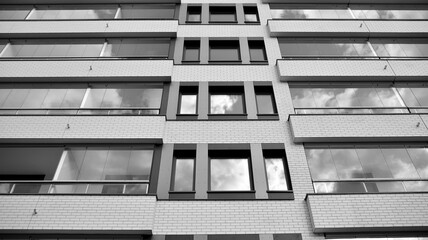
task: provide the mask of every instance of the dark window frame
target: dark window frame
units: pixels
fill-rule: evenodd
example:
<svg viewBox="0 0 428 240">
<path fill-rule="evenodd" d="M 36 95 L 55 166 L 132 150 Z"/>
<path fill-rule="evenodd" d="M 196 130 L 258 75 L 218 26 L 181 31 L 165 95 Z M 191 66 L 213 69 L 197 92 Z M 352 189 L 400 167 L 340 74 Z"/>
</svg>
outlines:
<svg viewBox="0 0 428 240">
<path fill-rule="evenodd" d="M 202 6 L 200 5 L 188 5 L 187 7 L 186 16 L 186 20 L 185 22 L 189 24 L 198 24 L 202 23 Z M 197 21 L 189 20 L 190 16 L 191 15 L 199 15 L 199 21 Z"/>
<path fill-rule="evenodd" d="M 200 62 L 201 54 L 201 44 L 200 40 L 184 40 L 183 46 L 182 63 L 198 63 Z M 191 60 L 185 59 L 186 53 L 186 51 L 189 49 L 193 49 L 191 50 L 197 49 L 198 51 L 198 58 L 195 60 Z"/>
<path fill-rule="evenodd" d="M 244 22 L 248 24 L 260 24 L 260 19 L 258 11 L 257 5 L 245 5 L 243 6 L 244 16 Z M 246 20 L 246 15 L 254 14 L 256 17 L 256 21 L 250 21 Z"/>
<path fill-rule="evenodd" d="M 221 40 L 213 39 L 209 39 L 208 54 L 208 63 L 240 63 L 242 62 L 241 49 L 241 44 L 239 43 L 239 39 Z M 212 50 L 216 50 L 214 49 L 223 50 L 237 50 L 238 55 L 236 57 L 238 58 L 230 60 L 220 59 L 212 59 Z"/>
<path fill-rule="evenodd" d="M 209 8 L 209 23 L 222 24 L 236 24 L 238 23 L 238 19 L 236 5 L 210 5 Z M 235 20 L 224 20 L 226 21 L 220 20 L 213 20 L 212 18 L 214 14 L 233 15 L 234 19 Z"/>
<path fill-rule="evenodd" d="M 264 40 L 250 40 L 249 38 L 248 42 L 250 58 L 250 62 L 253 63 L 267 63 L 268 61 L 267 53 L 266 48 L 264 42 Z M 262 60 L 256 59 L 253 60 L 252 57 L 251 50 L 253 49 L 260 49 L 263 51 L 263 55 L 264 55 Z"/>
<path fill-rule="evenodd" d="M 272 85 L 257 85 L 255 82 L 254 88 L 256 101 L 257 115 L 259 118 L 266 119 L 272 119 L 272 117 L 277 117 L 278 115 L 278 110 L 275 97 L 274 90 Z M 273 113 L 260 113 L 259 110 L 259 104 L 257 98 L 258 95 L 270 95 L 273 111 Z"/>
<path fill-rule="evenodd" d="M 245 90 L 243 85 L 224 85 L 210 84 L 208 88 L 208 118 L 211 119 L 247 119 Z M 242 97 L 242 107 L 243 111 L 242 113 L 226 114 L 211 113 L 211 96 L 214 95 L 241 95 Z M 217 94 L 212 94 L 215 93 Z"/>
<path fill-rule="evenodd" d="M 195 181 L 196 179 L 196 150 L 192 150 L 188 149 L 190 150 L 174 150 L 173 157 L 173 163 L 171 171 L 171 182 L 170 189 L 169 193 L 195 193 L 195 189 L 196 185 Z M 193 161 L 193 174 L 192 189 L 187 191 L 179 191 L 174 189 L 175 185 L 175 181 L 177 160 L 179 160 L 180 159 L 192 159 Z"/>
</svg>

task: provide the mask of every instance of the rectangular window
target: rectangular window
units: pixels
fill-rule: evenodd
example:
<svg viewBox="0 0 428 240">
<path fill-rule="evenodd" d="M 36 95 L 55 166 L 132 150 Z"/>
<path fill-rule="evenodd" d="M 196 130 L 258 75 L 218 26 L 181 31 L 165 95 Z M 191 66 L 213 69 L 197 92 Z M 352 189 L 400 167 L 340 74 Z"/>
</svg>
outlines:
<svg viewBox="0 0 428 240">
<path fill-rule="evenodd" d="M 210 6 L 209 9 L 210 14 L 210 18 L 209 20 L 210 22 L 227 23 L 235 23 L 237 22 L 236 13 L 236 7 L 234 6 Z"/>
<path fill-rule="evenodd" d="M 257 9 L 257 6 L 244 6 L 244 14 L 245 22 L 248 23 L 258 23 L 259 21 L 259 17 Z"/>
<path fill-rule="evenodd" d="M 117 17 L 119 19 L 173 19 L 174 17 L 176 5 L 174 4 L 121 4 L 119 13 Z"/>
<path fill-rule="evenodd" d="M 192 150 L 175 150 L 174 153 L 175 164 L 173 174 L 172 191 L 181 192 L 187 192 L 194 191 L 194 184 L 195 167 L 196 151 Z"/>
<path fill-rule="evenodd" d="M 23 6 L 17 5 L 0 5 L 0 20 L 24 20 L 30 12 L 33 7 L 28 5 L 21 5 Z"/>
<path fill-rule="evenodd" d="M 209 86 L 210 102 L 210 114 L 245 114 L 244 91 L 243 86 Z"/>
<path fill-rule="evenodd" d="M 0 148 L 0 155 L 6 157 L 0 164 L 0 179 L 11 182 L 0 184 L 0 193 L 64 193 L 68 194 L 81 193 L 114 194 L 146 194 L 149 186 L 153 153 L 153 146 L 142 146 L 108 147 L 103 146 L 95 147 L 14 147 Z M 25 182 L 16 182 L 18 180 Z M 40 182 L 32 182 L 36 180 Z M 61 181 L 66 183 L 56 182 Z"/>
<path fill-rule="evenodd" d="M 225 62 L 232 61 L 241 61 L 239 42 L 238 40 L 210 40 L 209 43 L 209 61 L 221 61 Z"/>
<path fill-rule="evenodd" d="M 193 23 L 200 23 L 201 21 L 201 6 L 188 6 L 187 9 L 187 15 L 186 22 Z"/>
<path fill-rule="evenodd" d="M 168 58 L 169 55 L 170 39 L 164 38 L 155 39 L 151 38 L 120 38 L 116 39 L 112 38 L 113 39 L 107 39 L 107 46 L 103 53 L 103 57 L 130 57 L 153 58 Z"/>
<path fill-rule="evenodd" d="M 290 181 L 288 169 L 286 162 L 284 150 L 263 150 L 263 152 L 265 163 L 267 177 L 268 187 L 268 191 L 286 191 L 291 190 L 291 186 Z"/>
<path fill-rule="evenodd" d="M 179 110 L 178 114 L 197 114 L 198 91 L 198 86 L 181 86 L 180 89 Z"/>
<path fill-rule="evenodd" d="M 257 86 L 255 87 L 256 101 L 258 114 L 277 114 L 277 111 L 275 102 L 274 97 L 273 90 L 272 86 Z"/>
<path fill-rule="evenodd" d="M 35 8 L 28 17 L 29 20 L 49 20 L 82 19 L 113 19 L 117 11 L 118 7 L 117 5 L 110 5 L 106 4 L 100 5 L 87 5 L 36 5 Z"/>
<path fill-rule="evenodd" d="M 0 114 L 60 114 L 64 115 L 71 114 L 131 115 L 146 115 L 159 114 L 161 105 L 163 90 L 163 86 L 155 84 L 92 84 L 91 89 L 82 84 L 17 84 L 13 85 L 0 85 Z"/>
<path fill-rule="evenodd" d="M 248 42 L 249 46 L 250 56 L 250 61 L 253 62 L 263 62 L 267 61 L 267 57 L 265 48 L 263 40 L 249 40 Z"/>
<path fill-rule="evenodd" d="M 243 150 L 226 150 L 222 151 L 214 150 L 209 150 L 210 166 L 210 191 L 250 191 L 253 189 L 252 184 L 252 178 L 250 168 L 250 162 L 249 151 Z"/>
<path fill-rule="evenodd" d="M 306 147 L 306 156 L 314 185 L 315 191 L 319 193 L 326 192 L 394 192 L 417 191 L 428 191 L 428 182 L 424 180 L 424 171 L 428 173 L 428 168 L 422 167 L 426 170 L 421 171 L 420 163 L 422 158 L 424 162 L 428 162 L 428 158 L 425 156 L 426 149 L 423 147 L 419 147 L 375 145 L 363 146 L 342 146 L 328 146 Z M 352 179 L 359 180 L 350 182 L 346 180 L 352 180 Z M 386 182 L 385 179 L 391 179 Z"/>
<path fill-rule="evenodd" d="M 198 40 L 186 40 L 184 41 L 183 56 L 183 62 L 199 62 L 200 58 L 200 41 Z"/>
</svg>

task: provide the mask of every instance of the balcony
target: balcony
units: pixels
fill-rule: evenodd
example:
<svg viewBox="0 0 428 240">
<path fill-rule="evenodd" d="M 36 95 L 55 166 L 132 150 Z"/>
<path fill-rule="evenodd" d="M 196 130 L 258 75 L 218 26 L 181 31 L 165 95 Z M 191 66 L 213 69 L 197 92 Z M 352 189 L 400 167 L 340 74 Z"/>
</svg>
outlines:
<svg viewBox="0 0 428 240">
<path fill-rule="evenodd" d="M 362 232 L 409 232 L 424 231 L 428 230 L 428 209 L 426 206 L 428 199 L 428 194 L 424 193 L 394 193 L 372 194 L 351 194 L 308 194 L 306 199 L 311 217 L 313 229 L 314 233 L 340 233 L 351 232 L 355 233 Z"/>
</svg>

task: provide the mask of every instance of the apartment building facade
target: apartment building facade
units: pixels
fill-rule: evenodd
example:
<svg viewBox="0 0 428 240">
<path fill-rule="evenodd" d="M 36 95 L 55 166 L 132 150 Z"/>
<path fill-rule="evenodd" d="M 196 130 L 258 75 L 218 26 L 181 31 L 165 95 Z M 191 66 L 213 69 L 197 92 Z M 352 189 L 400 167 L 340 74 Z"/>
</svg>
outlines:
<svg viewBox="0 0 428 240">
<path fill-rule="evenodd" d="M 0 6 L 0 239 L 98 239 L 215 240 L 219 239 L 284 240 L 359 239 L 368 238 L 428 239 L 428 99 L 428 2 L 421 0 L 172 0 L 2 0 Z"/>
</svg>

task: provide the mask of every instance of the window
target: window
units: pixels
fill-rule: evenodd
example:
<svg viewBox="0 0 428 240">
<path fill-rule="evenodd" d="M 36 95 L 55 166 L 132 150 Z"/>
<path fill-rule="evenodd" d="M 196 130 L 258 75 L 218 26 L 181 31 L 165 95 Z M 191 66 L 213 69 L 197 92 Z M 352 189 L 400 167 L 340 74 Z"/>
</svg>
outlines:
<svg viewBox="0 0 428 240">
<path fill-rule="evenodd" d="M 25 19 L 30 12 L 32 8 L 32 6 L 26 5 L 21 6 L 19 5 L 0 5 L 0 20 L 21 20 Z"/>
<path fill-rule="evenodd" d="M 277 111 L 273 93 L 273 89 L 272 86 L 255 86 L 256 101 L 258 114 L 267 114 L 265 115 L 277 114 Z"/>
<path fill-rule="evenodd" d="M 266 170 L 268 186 L 268 191 L 286 191 L 291 190 L 291 186 L 289 177 L 288 168 L 286 164 L 285 156 L 284 154 L 284 150 L 263 150 L 264 157 Z"/>
<path fill-rule="evenodd" d="M 238 40 L 210 40 L 209 43 L 209 61 L 221 61 L 225 62 L 230 61 L 241 61 L 239 42 Z"/>
<path fill-rule="evenodd" d="M 271 14 L 273 19 L 353 19 L 352 15 L 348 10 L 346 5 L 341 6 L 325 5 L 324 8 L 316 9 L 312 7 L 307 7 L 301 4 L 297 5 L 291 5 L 271 4 Z"/>
<path fill-rule="evenodd" d="M 27 20 L 46 20 L 69 19 L 113 19 L 117 11 L 118 5 L 112 5 L 104 4 L 102 5 L 36 5 L 34 10 L 28 16 Z"/>
<path fill-rule="evenodd" d="M 221 115 L 230 114 L 245 114 L 244 91 L 243 86 L 210 86 L 209 90 L 210 98 L 210 114 L 217 114 Z"/>
<path fill-rule="evenodd" d="M 252 23 L 257 23 L 259 22 L 259 18 L 257 10 L 257 6 L 244 6 L 244 16 L 245 22 Z"/>
<path fill-rule="evenodd" d="M 106 57 L 129 57 L 152 58 L 168 58 L 169 54 L 170 38 L 110 38 L 106 40 L 105 39 L 45 39 L 11 40 L 9 45 L 7 45 L 1 53 L 0 57 L 7 58 L 83 58 Z M 104 50 L 103 47 L 106 42 L 108 44 Z"/>
<path fill-rule="evenodd" d="M 66 115 L 70 114 L 113 115 L 147 115 L 160 114 L 161 103 L 163 92 L 163 86 L 158 84 L 92 84 L 89 89 L 87 85 L 81 84 L 16 84 L 14 85 L 0 85 L 0 114 L 48 114 L 46 115 L 57 114 Z"/>
<path fill-rule="evenodd" d="M 306 154 L 314 185 L 315 191 L 319 193 L 326 192 L 394 192 L 417 191 L 428 191 L 428 182 L 424 181 L 428 173 L 428 158 L 427 149 L 422 146 L 401 146 L 403 145 L 385 146 L 372 145 L 348 146 L 306 146 Z M 354 179 L 361 181 L 348 181 Z"/>
<path fill-rule="evenodd" d="M 249 191 L 253 189 L 252 184 L 250 168 L 250 161 L 249 152 L 244 150 L 236 151 L 232 150 L 216 151 L 213 150 L 209 151 L 210 163 L 210 191 Z"/>
<path fill-rule="evenodd" d="M 195 165 L 196 151 L 192 150 L 175 150 L 174 153 L 175 159 L 173 176 L 172 191 L 179 192 L 187 192 L 194 191 L 194 185 Z"/>
<path fill-rule="evenodd" d="M 200 58 L 200 41 L 198 40 L 185 40 L 184 43 L 183 54 L 183 58 L 182 62 L 199 62 Z"/>
<path fill-rule="evenodd" d="M 251 62 L 255 62 L 260 61 L 258 62 L 263 62 L 267 61 L 267 57 L 265 48 L 263 40 L 249 40 L 248 43 L 249 44 L 250 60 Z"/>
<path fill-rule="evenodd" d="M 121 4 L 119 13 L 117 18 L 122 19 L 173 19 L 175 12 L 175 4 Z"/>
<path fill-rule="evenodd" d="M 101 194 L 146 194 L 150 183 L 152 161 L 154 154 L 154 146 L 137 145 L 133 146 L 120 146 L 68 147 L 0 147 L 0 155 L 4 157 L 0 164 L 0 179 L 10 181 L 9 183 L 0 183 L 0 193 L 64 193 L 68 194 L 79 193 L 88 194 L 92 193 Z M 16 182 L 18 179 L 25 182 Z"/>
<path fill-rule="evenodd" d="M 201 21 L 201 6 L 188 6 L 187 9 L 187 15 L 186 22 L 193 23 L 200 23 Z"/>
<path fill-rule="evenodd" d="M 179 110 L 179 114 L 197 114 L 198 91 L 198 86 L 183 86 L 181 87 L 180 88 Z"/>
<path fill-rule="evenodd" d="M 210 22 L 227 23 L 235 23 L 237 22 L 236 13 L 236 7 L 234 6 L 211 6 L 209 7 L 210 17 Z"/>
</svg>

